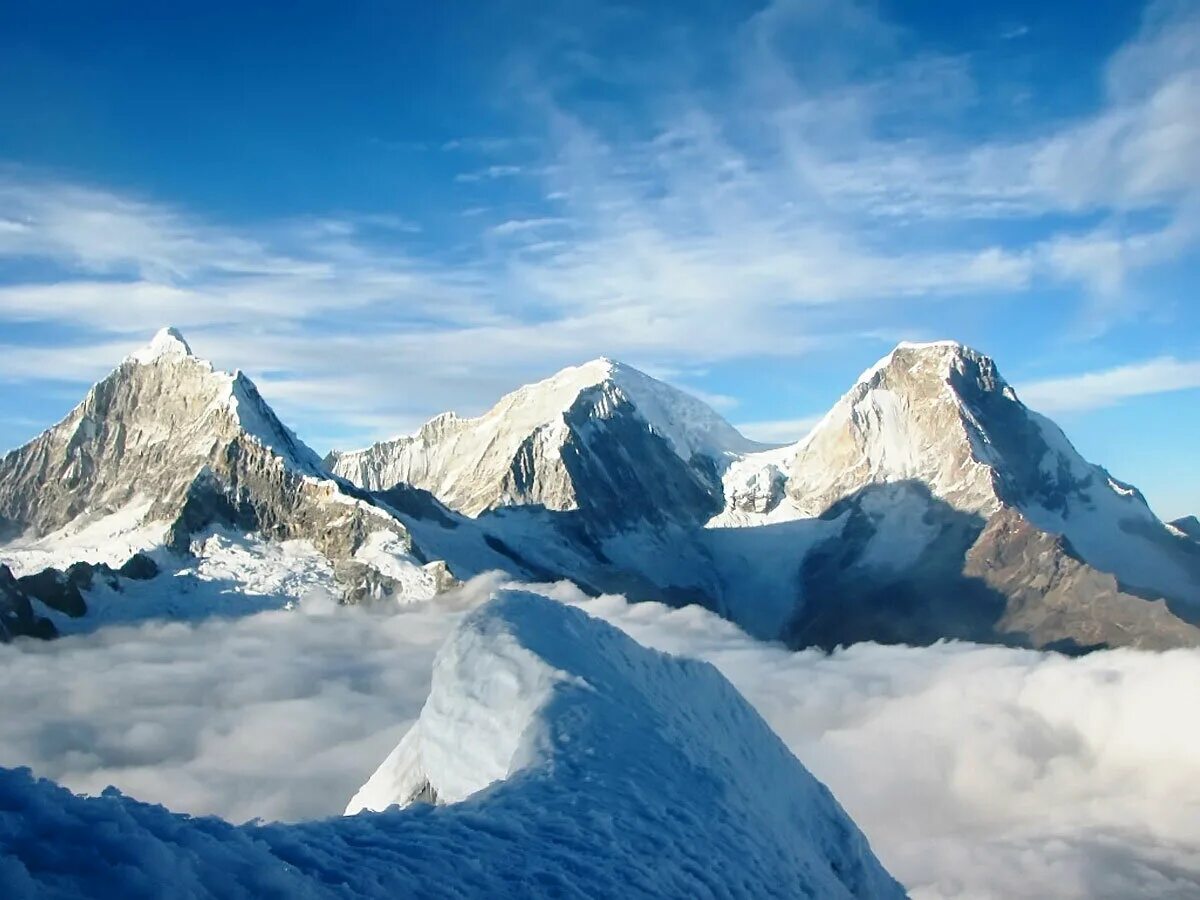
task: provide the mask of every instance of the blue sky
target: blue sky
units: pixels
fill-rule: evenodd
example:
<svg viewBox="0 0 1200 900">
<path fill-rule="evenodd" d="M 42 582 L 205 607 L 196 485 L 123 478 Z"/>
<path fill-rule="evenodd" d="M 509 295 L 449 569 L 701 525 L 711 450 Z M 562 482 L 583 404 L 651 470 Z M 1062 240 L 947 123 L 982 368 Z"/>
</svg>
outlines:
<svg viewBox="0 0 1200 900">
<path fill-rule="evenodd" d="M 1057 418 L 1086 455 L 1143 488 L 1162 516 L 1200 512 L 1200 298 L 1200 4 L 1189 2 L 856 3 L 812 2 L 538 3 L 418 4 L 359 2 L 229 5 L 38 3 L 0 6 L 0 395 L 0 446 L 14 447 L 62 416 L 96 378 L 167 322 L 180 326 L 196 350 L 223 368 L 244 368 L 298 432 L 321 451 L 407 431 L 442 409 L 478 413 L 509 388 L 599 354 L 617 357 L 701 395 L 756 438 L 791 439 L 899 339 L 956 338 L 990 353 L 1029 403 Z"/>
</svg>

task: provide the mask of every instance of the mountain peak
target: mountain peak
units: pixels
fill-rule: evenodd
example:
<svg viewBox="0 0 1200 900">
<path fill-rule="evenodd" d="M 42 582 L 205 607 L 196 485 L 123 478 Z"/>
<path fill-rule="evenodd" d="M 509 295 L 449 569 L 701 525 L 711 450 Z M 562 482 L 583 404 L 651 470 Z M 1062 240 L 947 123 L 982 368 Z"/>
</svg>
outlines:
<svg viewBox="0 0 1200 900">
<path fill-rule="evenodd" d="M 944 364 L 949 365 L 958 360 L 969 360 L 978 362 L 989 359 L 983 354 L 959 342 L 951 340 L 941 340 L 929 342 L 900 342 L 886 355 L 862 373 L 857 380 L 859 384 L 867 383 L 882 371 L 902 367 L 910 370 L 915 365 Z"/>
<path fill-rule="evenodd" d="M 1175 532 L 1181 534 L 1194 540 L 1200 541 L 1200 518 L 1194 515 L 1187 515 L 1171 521 L 1169 525 Z"/>
<path fill-rule="evenodd" d="M 189 345 L 179 330 L 172 326 L 165 326 L 156 333 L 149 344 L 130 355 L 130 359 L 143 364 L 151 363 L 161 359 L 178 359 L 195 357 Z"/>
<path fill-rule="evenodd" d="M 657 472 L 658 481 L 707 500 L 714 471 L 721 471 L 733 456 L 763 447 L 745 438 L 701 400 L 608 357 L 599 357 L 519 388 L 501 398 L 491 409 L 476 418 L 436 417 L 414 435 L 331 457 L 332 471 L 368 489 L 385 490 L 402 481 L 425 489 L 453 508 L 472 516 L 499 506 L 535 503 L 554 510 L 580 509 L 581 492 L 595 499 L 631 476 L 630 460 L 638 460 L 649 471 L 652 457 L 667 470 Z M 579 462 L 582 447 L 587 449 L 587 466 Z"/>
</svg>

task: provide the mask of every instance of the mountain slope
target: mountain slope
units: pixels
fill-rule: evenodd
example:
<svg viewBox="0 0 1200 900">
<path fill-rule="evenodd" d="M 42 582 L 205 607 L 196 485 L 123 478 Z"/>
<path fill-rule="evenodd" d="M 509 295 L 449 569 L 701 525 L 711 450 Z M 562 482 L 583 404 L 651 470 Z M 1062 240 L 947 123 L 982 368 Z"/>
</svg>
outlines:
<svg viewBox="0 0 1200 900">
<path fill-rule="evenodd" d="M 1169 523 L 1169 526 L 1173 531 L 1181 536 L 1187 537 L 1200 542 L 1200 520 L 1194 515 L 1189 515 L 1174 520 Z"/>
<path fill-rule="evenodd" d="M 344 597 L 429 597 L 450 579 L 499 569 L 520 580 L 571 580 L 590 592 L 707 606 L 764 639 L 828 646 L 864 640 L 922 643 L 948 638 L 1085 649 L 1100 644 L 1163 647 L 1200 644 L 1200 543 L 1156 518 L 1139 492 L 1083 459 L 1055 424 L 1025 407 L 988 357 L 956 343 L 902 344 L 863 375 L 802 442 L 766 450 L 746 440 L 704 404 L 619 363 L 600 359 L 513 392 L 476 420 L 443 415 L 415 435 L 329 459 L 345 479 L 330 474 L 277 418 L 245 376 L 221 374 L 193 356 L 177 333 L 166 331 L 96 386 L 62 423 L 0 461 L 0 560 L 21 575 L 82 560 L 118 566 L 138 550 L 163 546 L 184 554 L 199 546 L 251 561 L 259 584 L 323 585 L 322 555 Z M 300 543 L 288 553 L 313 575 L 294 580 L 262 573 L 282 559 L 257 541 Z M 12 629 L 43 629 L 18 600 L 11 599 Z M 244 548 L 236 534 L 206 538 L 222 527 L 254 538 Z M 67 576 L 61 573 L 42 580 L 52 587 Z"/>
<path fill-rule="evenodd" d="M 186 553 L 194 536 L 220 526 L 258 534 L 267 539 L 308 541 L 331 560 L 349 597 L 404 593 L 426 597 L 436 589 L 437 577 L 423 568 L 406 530 L 394 516 L 369 497 L 329 477 L 318 457 L 281 423 L 247 377 L 218 371 L 194 355 L 177 331 L 163 328 L 149 346 L 131 355 L 93 388 L 62 422 L 0 460 L 0 535 L 7 540 L 0 557 L 17 568 L 33 566 L 49 557 L 62 564 L 82 560 L 119 565 L 135 551 L 161 546 Z M 364 562 L 364 552 L 386 545 L 387 550 Z"/>
<path fill-rule="evenodd" d="M 193 897 L 745 897 L 900 898 L 904 892 L 877 861 L 863 835 L 824 786 L 814 779 L 738 692 L 711 665 L 646 649 L 613 627 L 570 607 L 534 595 L 510 593 L 469 614 L 438 656 L 431 695 L 419 719 L 421 775 L 442 803 L 291 825 L 232 825 L 216 819 L 183 817 L 106 791 L 101 797 L 80 798 L 26 773 L 0 769 L 0 880 L 14 897 L 188 896 Z M 375 805 L 388 806 L 393 798 L 384 791 Z"/>
<path fill-rule="evenodd" d="M 453 509 L 474 516 L 506 505 L 539 505 L 553 511 L 584 510 L 593 520 L 618 521 L 631 513 L 689 519 L 714 510 L 719 501 L 719 473 L 733 455 L 758 448 L 701 402 L 621 363 L 600 358 L 512 392 L 481 417 L 466 420 L 448 412 L 428 422 L 414 436 L 398 438 L 360 451 L 331 454 L 327 461 L 334 472 L 368 489 L 383 490 L 401 482 L 428 490 Z"/>
<path fill-rule="evenodd" d="M 865 372 L 804 440 L 790 447 L 744 457 L 725 473 L 726 508 L 708 523 L 717 543 L 732 541 L 723 529 L 756 526 L 777 530 L 780 522 L 826 520 L 836 531 L 813 545 L 789 579 L 775 583 L 772 592 L 798 598 L 792 620 L 783 626 L 794 642 L 838 643 L 867 638 L 932 641 L 940 634 L 983 640 L 1010 639 L 1089 646 L 1100 631 L 1108 641 L 1141 645 L 1195 643 L 1199 633 L 1179 620 L 1200 620 L 1200 555 L 1154 516 L 1140 493 L 1083 459 L 1055 424 L 1024 406 L 989 357 L 951 341 L 924 345 L 904 344 Z M 1024 558 L 1036 544 L 1038 566 L 981 571 L 979 561 Z M 1056 613 L 1032 611 L 1053 589 Z M 985 526 L 1003 512 L 1010 527 L 994 529 L 984 537 Z M 1092 601 L 1095 590 L 1113 598 L 1106 613 Z M 1172 610 L 1164 619 L 1148 601 L 1166 599 Z M 1110 613 L 1126 626 L 1107 628 L 1101 622 Z M 1100 591 L 1106 574 L 1116 580 Z M 1054 573 L 1073 571 L 1065 581 Z"/>
</svg>

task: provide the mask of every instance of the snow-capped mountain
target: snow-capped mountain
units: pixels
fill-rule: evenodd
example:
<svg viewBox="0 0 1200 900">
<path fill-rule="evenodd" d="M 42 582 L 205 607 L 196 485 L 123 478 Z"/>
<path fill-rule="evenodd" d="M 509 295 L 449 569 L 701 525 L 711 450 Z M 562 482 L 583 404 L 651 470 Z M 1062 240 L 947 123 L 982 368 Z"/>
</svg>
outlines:
<svg viewBox="0 0 1200 900">
<path fill-rule="evenodd" d="M 1053 575 L 1080 565 L 1116 580 L 1107 591 L 1120 597 L 1130 623 L 1149 610 L 1142 597 L 1167 600 L 1179 616 L 1194 621 L 1200 610 L 1200 556 L 1153 515 L 1140 492 L 1084 460 L 1054 423 L 1024 406 L 990 358 L 954 342 L 902 345 L 865 372 L 806 438 L 791 447 L 746 457 L 726 471 L 726 508 L 710 525 L 743 526 L 819 517 L 841 525 L 809 558 L 797 581 L 806 601 L 789 627 L 813 635 L 815 628 L 832 627 L 839 638 L 849 637 L 845 622 L 855 614 L 878 615 L 836 599 L 848 594 L 861 598 L 881 591 L 900 597 L 921 594 L 916 613 L 923 627 L 948 616 L 969 636 L 1012 625 L 1013 611 L 995 615 L 1014 595 L 1028 596 L 1027 586 L 1003 583 L 995 571 L 961 566 L 988 523 L 1003 511 L 1005 527 L 987 531 L 988 552 L 974 552 L 970 559 L 990 558 L 1004 542 L 1008 557 L 1037 545 L 1041 560 L 1024 573 L 1046 592 Z M 1104 626 L 1113 616 L 1094 603 L 1095 581 L 1089 573 L 1074 587 L 1059 581 L 1058 640 L 1080 641 L 1104 631 L 1111 639 L 1153 643 L 1163 621 L 1151 614 L 1144 629 L 1128 625 L 1119 632 Z M 768 501 L 751 508 L 739 500 L 765 482 L 772 485 Z M 928 603 L 953 587 L 960 599 L 935 612 Z M 1168 640 L 1195 640 L 1194 630 L 1179 623 Z M 918 640 L 912 621 L 892 637 Z M 1053 643 L 1049 628 L 1037 640 Z"/>
<path fill-rule="evenodd" d="M 827 645 L 865 639 L 927 642 L 944 636 L 1082 647 L 1105 643 L 1168 646 L 1200 642 L 1193 607 L 1200 602 L 1200 563 L 1192 546 L 1158 520 L 1138 492 L 1082 458 L 1055 424 L 1025 407 L 989 357 L 956 343 L 902 344 L 863 375 L 804 440 L 790 446 L 758 450 L 701 403 L 621 364 L 602 359 L 519 389 L 479 419 L 436 418 L 417 435 L 332 458 L 339 473 L 374 488 L 407 478 L 470 516 L 525 567 L 603 590 L 631 590 L 635 595 L 709 605 L 761 637 Z M 554 517 L 515 516 L 504 511 L 534 503 L 571 514 L 569 531 Z M 712 503 L 717 476 L 723 500 Z"/>
<path fill-rule="evenodd" d="M 415 435 L 382 442 L 364 450 L 331 454 L 327 461 L 332 471 L 370 490 L 385 490 L 401 482 L 428 490 L 450 507 L 471 516 L 506 506 L 537 505 L 553 511 L 582 510 L 592 521 L 622 521 L 632 514 L 689 519 L 714 512 L 720 504 L 719 475 L 734 457 L 758 448 L 702 402 L 621 363 L 601 358 L 509 393 L 481 417 L 465 419 L 448 412 L 429 421 Z"/>
<path fill-rule="evenodd" d="M 283 425 L 244 375 L 220 373 L 193 355 L 179 334 L 166 329 L 93 388 L 63 422 L 0 461 L 0 559 L 19 577 L 5 590 L 8 630 L 43 629 L 17 592 L 64 609 L 95 582 L 121 590 L 119 566 L 139 551 L 163 548 L 220 555 L 195 571 L 244 583 L 249 566 L 256 582 L 291 595 L 316 587 L 355 599 L 373 596 L 427 597 L 451 580 L 499 569 L 520 580 L 572 580 L 588 591 L 708 606 L 761 638 L 828 646 L 860 640 L 923 642 L 949 637 L 1080 649 L 1109 643 L 1154 647 L 1200 644 L 1200 542 L 1157 519 L 1138 492 L 1082 458 L 1055 424 L 1025 407 L 988 357 L 955 343 L 902 344 L 863 375 L 802 442 L 770 449 L 749 441 L 700 401 L 621 363 L 602 358 L 515 391 L 479 418 L 439 415 L 413 436 L 328 458 L 335 475 Z M 50 564 L 64 571 L 35 580 L 28 577 Z M 110 568 L 65 571 L 80 560 Z"/>
<path fill-rule="evenodd" d="M 369 497 L 329 476 L 317 455 L 283 425 L 245 374 L 220 372 L 194 354 L 177 330 L 161 330 L 148 346 L 130 355 L 59 423 L 0 461 L 0 560 L 27 574 L 46 565 L 85 562 L 119 566 L 136 552 L 160 548 L 186 552 L 195 536 L 215 527 L 226 527 L 276 541 L 299 540 L 311 544 L 333 563 L 347 592 L 362 594 L 405 592 L 428 597 L 436 588 L 437 574 L 421 566 L 404 525 Z"/>
<path fill-rule="evenodd" d="M 1200 541 L 1200 518 L 1194 515 L 1188 515 L 1174 520 L 1168 523 L 1169 527 L 1174 533 Z"/>
</svg>

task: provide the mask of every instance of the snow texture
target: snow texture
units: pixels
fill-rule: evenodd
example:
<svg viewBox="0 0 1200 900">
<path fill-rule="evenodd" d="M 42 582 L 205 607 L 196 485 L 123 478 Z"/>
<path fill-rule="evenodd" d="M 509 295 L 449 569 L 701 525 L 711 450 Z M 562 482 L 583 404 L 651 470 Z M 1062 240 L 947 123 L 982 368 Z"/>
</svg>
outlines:
<svg viewBox="0 0 1200 900">
<path fill-rule="evenodd" d="M 114 512 L 96 517 L 84 515 L 55 531 L 41 537 L 21 538 L 0 546 L 0 563 L 8 565 L 16 576 L 32 574 L 49 567 L 65 570 L 75 562 L 102 563 L 117 568 L 135 554 L 162 545 L 168 529 L 167 523 L 160 521 L 146 521 L 154 502 L 137 496 L 130 504 Z"/>
<path fill-rule="evenodd" d="M 216 819 L 192 819 L 110 793 L 85 799 L 20 771 L 0 770 L 0 881 L 7 897 L 149 896 L 292 897 L 357 896 L 555 896 L 902 897 L 903 891 L 874 858 L 865 839 L 825 788 L 805 770 L 748 704 L 712 666 L 647 650 L 611 626 L 541 596 L 515 592 L 502 594 L 464 620 L 437 658 L 432 692 L 417 729 L 442 735 L 436 750 L 414 747 L 421 773 L 460 801 L 293 825 L 232 825 Z M 457 751 L 497 741 L 475 759 Z"/>
</svg>

